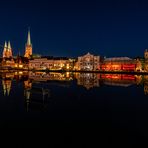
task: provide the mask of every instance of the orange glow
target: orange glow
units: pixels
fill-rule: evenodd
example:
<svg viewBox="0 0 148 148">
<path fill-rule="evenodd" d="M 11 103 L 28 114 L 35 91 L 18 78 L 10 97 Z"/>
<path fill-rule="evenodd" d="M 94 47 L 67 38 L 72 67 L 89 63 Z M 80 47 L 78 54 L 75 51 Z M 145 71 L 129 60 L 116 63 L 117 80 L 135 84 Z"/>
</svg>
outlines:
<svg viewBox="0 0 148 148">
<path fill-rule="evenodd" d="M 128 71 L 134 71 L 136 66 L 136 64 L 113 64 L 107 63 L 109 64 L 102 64 L 101 67 L 102 70 L 111 71 L 118 70 L 121 71 L 119 70 Z"/>
<path fill-rule="evenodd" d="M 122 75 L 122 79 L 127 80 L 135 80 L 135 76 L 133 75 Z"/>
<path fill-rule="evenodd" d="M 105 78 L 108 79 L 121 79 L 121 75 L 117 75 L 109 74 L 104 74 L 100 76 L 105 79 Z"/>
<path fill-rule="evenodd" d="M 23 65 L 19 65 L 19 68 L 23 68 Z"/>
<path fill-rule="evenodd" d="M 135 80 L 135 76 L 134 75 L 130 75 L 124 74 L 126 75 L 122 74 L 115 75 L 113 74 L 102 74 L 101 77 L 103 79 L 110 79 L 117 80 L 115 79 L 120 80 Z"/>
</svg>

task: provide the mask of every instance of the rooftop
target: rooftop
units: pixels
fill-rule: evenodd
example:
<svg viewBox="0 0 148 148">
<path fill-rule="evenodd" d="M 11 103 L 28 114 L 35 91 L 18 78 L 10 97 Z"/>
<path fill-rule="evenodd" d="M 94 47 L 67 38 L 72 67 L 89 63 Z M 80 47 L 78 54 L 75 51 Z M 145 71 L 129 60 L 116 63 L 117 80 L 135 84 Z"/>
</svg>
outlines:
<svg viewBox="0 0 148 148">
<path fill-rule="evenodd" d="M 131 61 L 132 59 L 128 57 L 114 57 L 110 58 L 105 58 L 104 61 Z"/>
</svg>

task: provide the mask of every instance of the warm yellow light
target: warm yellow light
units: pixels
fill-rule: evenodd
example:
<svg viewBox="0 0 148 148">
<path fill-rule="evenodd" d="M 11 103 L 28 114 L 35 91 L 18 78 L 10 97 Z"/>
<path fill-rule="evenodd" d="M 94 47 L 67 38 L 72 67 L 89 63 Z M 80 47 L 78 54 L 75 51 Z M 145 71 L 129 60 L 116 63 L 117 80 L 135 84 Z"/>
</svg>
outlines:
<svg viewBox="0 0 148 148">
<path fill-rule="evenodd" d="M 66 74 L 66 78 L 67 76 L 69 79 L 70 73 L 68 71 Z"/>
<path fill-rule="evenodd" d="M 21 72 L 20 70 L 19 74 L 23 74 L 22 70 Z"/>
<path fill-rule="evenodd" d="M 69 69 L 69 64 L 67 64 L 67 69 Z"/>
<path fill-rule="evenodd" d="M 24 65 L 19 65 L 19 68 L 22 68 L 23 66 Z"/>
</svg>

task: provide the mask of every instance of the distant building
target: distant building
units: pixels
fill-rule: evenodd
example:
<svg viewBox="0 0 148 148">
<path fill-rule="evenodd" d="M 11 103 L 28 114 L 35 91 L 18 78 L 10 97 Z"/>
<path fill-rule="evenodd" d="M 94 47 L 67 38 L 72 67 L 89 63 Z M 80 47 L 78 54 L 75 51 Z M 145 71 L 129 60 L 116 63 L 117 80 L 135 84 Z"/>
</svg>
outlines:
<svg viewBox="0 0 148 148">
<path fill-rule="evenodd" d="M 18 68 L 23 69 L 21 68 L 25 69 L 28 69 L 29 59 L 25 57 L 21 56 L 18 55 L 15 59 L 15 68 L 20 69 Z"/>
<path fill-rule="evenodd" d="M 137 63 L 136 66 L 136 71 L 143 71 L 144 69 L 144 67 L 145 63 L 143 58 L 137 58 L 135 59 Z"/>
<path fill-rule="evenodd" d="M 7 47 L 7 43 L 6 41 L 4 47 L 3 52 L 3 56 L 2 63 L 1 63 L 3 67 L 14 67 L 15 63 L 13 58 L 11 45 L 9 40 L 8 45 Z"/>
<path fill-rule="evenodd" d="M 24 57 L 30 58 L 32 55 L 32 46 L 31 42 L 30 31 L 28 31 L 28 36 L 26 45 L 25 49 L 25 53 Z"/>
<path fill-rule="evenodd" d="M 148 49 L 146 49 L 144 53 L 144 56 L 145 60 L 148 60 Z"/>
<path fill-rule="evenodd" d="M 100 56 L 95 56 L 89 53 L 86 54 L 86 55 L 79 57 L 78 56 L 78 60 L 75 65 L 74 69 L 77 70 L 91 71 L 95 70 L 99 70 L 100 68 Z"/>
<path fill-rule="evenodd" d="M 144 53 L 144 57 L 145 61 L 144 70 L 147 71 L 148 71 L 148 49 L 146 49 Z"/>
<path fill-rule="evenodd" d="M 143 80 L 144 84 L 144 92 L 147 96 L 148 92 L 148 75 L 144 75 L 143 78 L 144 76 L 144 82 Z"/>
<path fill-rule="evenodd" d="M 67 58 L 48 58 L 50 59 L 46 58 L 37 58 L 39 59 L 35 59 L 29 60 L 29 69 L 44 70 L 48 69 L 53 70 L 69 70 L 71 67 L 71 61 Z"/>
<path fill-rule="evenodd" d="M 13 57 L 12 52 L 12 48 L 11 47 L 10 40 L 8 43 L 8 47 L 6 42 L 5 40 L 5 43 L 3 51 L 3 58 L 12 58 Z"/>
<path fill-rule="evenodd" d="M 101 70 L 106 71 L 135 71 L 136 69 L 137 61 L 132 59 L 128 57 L 115 57 L 111 58 L 105 58 L 101 65 Z"/>
</svg>

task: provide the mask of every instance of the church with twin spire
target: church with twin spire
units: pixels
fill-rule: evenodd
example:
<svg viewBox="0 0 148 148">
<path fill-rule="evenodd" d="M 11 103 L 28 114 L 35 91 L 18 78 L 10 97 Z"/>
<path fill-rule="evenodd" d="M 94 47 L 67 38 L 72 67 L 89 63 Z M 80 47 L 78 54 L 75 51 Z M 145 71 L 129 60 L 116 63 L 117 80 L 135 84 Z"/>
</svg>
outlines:
<svg viewBox="0 0 148 148">
<path fill-rule="evenodd" d="M 6 41 L 5 41 L 4 47 L 2 55 L 3 59 L 6 59 L 13 58 L 12 50 L 11 45 L 9 40 L 8 45 Z M 29 59 L 32 55 L 32 45 L 31 41 L 30 30 L 28 30 L 28 33 L 27 42 L 25 46 L 25 52 L 24 57 L 28 58 Z"/>
<path fill-rule="evenodd" d="M 8 44 L 7 44 L 6 40 L 5 43 L 3 53 L 3 58 L 12 58 L 13 57 L 12 52 L 12 50 L 11 45 L 9 40 Z"/>
</svg>

